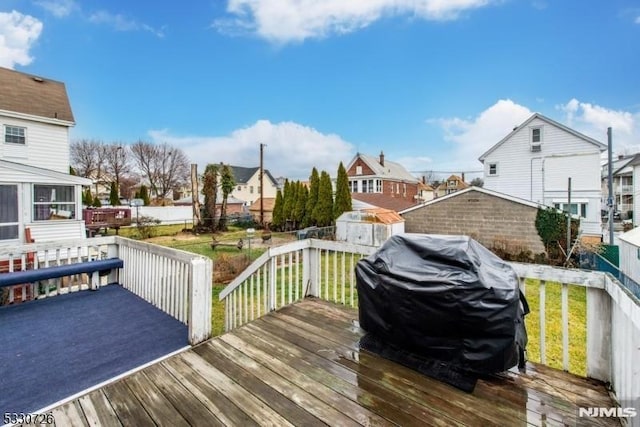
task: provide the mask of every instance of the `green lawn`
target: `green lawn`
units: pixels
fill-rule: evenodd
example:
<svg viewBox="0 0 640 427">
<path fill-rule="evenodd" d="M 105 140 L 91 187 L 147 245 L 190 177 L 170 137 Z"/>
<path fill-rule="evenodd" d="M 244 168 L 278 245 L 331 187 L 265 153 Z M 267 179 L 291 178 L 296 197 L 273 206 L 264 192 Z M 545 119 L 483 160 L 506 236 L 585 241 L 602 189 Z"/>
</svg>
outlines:
<svg viewBox="0 0 640 427">
<path fill-rule="evenodd" d="M 569 286 L 569 371 L 578 375 L 586 376 L 586 288 L 579 286 Z M 546 340 L 546 364 L 555 368 L 562 369 L 562 327 L 561 304 L 561 285 L 557 283 L 546 283 L 545 296 L 545 312 L 546 324 L 545 328 Z M 535 362 L 540 361 L 540 351 L 539 338 L 540 334 L 539 315 L 539 285 L 537 281 L 526 280 L 526 295 L 531 311 L 526 320 L 526 325 L 529 338 L 528 349 L 528 359 Z"/>
</svg>

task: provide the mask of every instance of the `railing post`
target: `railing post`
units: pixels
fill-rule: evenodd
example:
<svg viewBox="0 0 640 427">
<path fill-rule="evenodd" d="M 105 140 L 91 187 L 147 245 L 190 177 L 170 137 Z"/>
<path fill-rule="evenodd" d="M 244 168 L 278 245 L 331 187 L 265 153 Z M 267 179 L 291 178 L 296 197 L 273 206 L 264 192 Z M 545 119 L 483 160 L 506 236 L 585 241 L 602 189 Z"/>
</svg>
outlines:
<svg viewBox="0 0 640 427">
<path fill-rule="evenodd" d="M 268 311 L 272 311 L 276 309 L 276 295 L 277 289 L 276 276 L 277 260 L 275 256 L 273 256 L 269 259 L 268 284 L 268 293 L 267 297 L 268 307 Z"/>
<path fill-rule="evenodd" d="M 319 261 L 320 251 L 316 248 L 311 247 L 303 249 L 303 284 L 305 291 L 304 297 L 309 296 L 320 297 L 319 292 L 318 274 L 319 268 Z"/>
<path fill-rule="evenodd" d="M 107 250 L 107 258 L 119 258 L 119 243 L 116 238 L 116 242 L 108 245 Z M 119 283 L 119 269 L 112 269 L 108 276 L 108 280 L 107 283 Z M 123 268 L 127 268 L 126 264 Z"/>
<path fill-rule="evenodd" d="M 611 381 L 611 336 L 612 332 L 611 315 L 611 299 L 605 289 L 587 288 L 587 299 L 586 303 L 587 327 L 586 348 L 587 364 L 587 376 L 593 378 L 607 382 Z"/>
<path fill-rule="evenodd" d="M 191 279 L 189 285 L 189 311 L 188 315 L 189 337 L 190 344 L 194 345 L 206 340 L 211 336 L 211 320 L 212 292 L 211 288 L 212 282 L 212 261 L 204 258 L 193 258 L 190 263 L 191 275 Z"/>
</svg>

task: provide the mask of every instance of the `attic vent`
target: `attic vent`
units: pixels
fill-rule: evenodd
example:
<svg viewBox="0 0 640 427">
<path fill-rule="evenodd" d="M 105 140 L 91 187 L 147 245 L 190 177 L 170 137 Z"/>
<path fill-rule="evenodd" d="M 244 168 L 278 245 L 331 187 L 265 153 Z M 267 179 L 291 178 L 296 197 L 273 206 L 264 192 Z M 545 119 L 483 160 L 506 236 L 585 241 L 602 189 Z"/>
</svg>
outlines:
<svg viewBox="0 0 640 427">
<path fill-rule="evenodd" d="M 42 78 L 38 77 L 33 77 L 33 80 L 40 83 L 44 82 L 44 80 Z"/>
<path fill-rule="evenodd" d="M 531 147 L 531 152 L 541 152 L 541 145 L 539 144 L 532 144 Z"/>
</svg>

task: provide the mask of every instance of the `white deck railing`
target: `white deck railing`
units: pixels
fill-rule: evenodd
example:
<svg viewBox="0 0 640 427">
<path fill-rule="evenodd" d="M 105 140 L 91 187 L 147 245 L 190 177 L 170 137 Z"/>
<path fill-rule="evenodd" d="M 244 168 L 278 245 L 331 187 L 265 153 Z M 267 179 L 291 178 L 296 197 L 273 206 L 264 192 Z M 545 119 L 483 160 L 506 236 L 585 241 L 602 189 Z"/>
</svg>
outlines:
<svg viewBox="0 0 640 427">
<path fill-rule="evenodd" d="M 586 376 L 611 383 L 622 406 L 640 404 L 640 303 L 613 276 L 604 273 L 531 264 L 511 263 L 521 280 L 522 289 L 530 278 L 538 286 L 539 302 L 538 307 L 531 307 L 538 312 L 540 335 L 529 337 L 529 341 L 537 340 L 540 352 L 539 363 L 547 364 L 547 346 L 551 338 L 546 336 L 547 320 L 546 302 L 550 302 L 546 294 L 548 286 L 560 284 L 562 368 L 570 372 L 569 339 L 573 331 L 569 319 L 570 307 L 569 286 L 574 285 L 586 287 L 586 339 L 583 350 L 586 357 Z M 221 292 L 220 299 L 225 301 L 225 329 L 229 331 L 273 310 L 308 296 L 313 296 L 353 307 L 357 306 L 354 271 L 355 263 L 361 258 L 375 252 L 376 248 L 338 242 L 310 239 L 269 249 Z"/>
<path fill-rule="evenodd" d="M 124 267 L 118 272 L 114 272 L 108 277 L 104 278 L 104 283 L 113 283 L 117 281 L 124 287 L 188 326 L 190 343 L 195 344 L 209 338 L 211 334 L 211 301 L 212 261 L 207 258 L 191 253 L 115 236 L 59 242 L 35 243 L 9 248 L 0 248 L 0 263 L 3 259 L 11 272 L 15 269 L 38 268 L 115 257 L 121 258 L 124 262 Z M 17 302 L 17 295 L 22 299 L 39 299 L 89 289 L 87 278 L 81 275 L 51 279 L 42 283 L 17 285 L 8 288 L 7 303 Z M 35 254 L 36 263 L 28 266 L 29 254 Z"/>
</svg>

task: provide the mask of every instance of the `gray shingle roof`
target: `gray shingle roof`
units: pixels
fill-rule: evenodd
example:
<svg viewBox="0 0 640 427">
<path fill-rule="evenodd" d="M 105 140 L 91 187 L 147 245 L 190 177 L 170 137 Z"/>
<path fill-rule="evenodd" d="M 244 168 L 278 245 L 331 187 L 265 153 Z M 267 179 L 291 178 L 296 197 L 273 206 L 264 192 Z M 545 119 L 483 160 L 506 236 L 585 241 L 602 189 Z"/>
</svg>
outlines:
<svg viewBox="0 0 640 427">
<path fill-rule="evenodd" d="M 243 184 L 248 182 L 252 176 L 253 176 L 259 171 L 260 167 L 252 167 L 232 166 L 230 165 L 236 184 Z M 266 177 L 271 180 L 274 186 L 277 186 L 277 182 L 275 178 L 271 174 L 268 169 L 265 169 L 265 173 Z"/>
<path fill-rule="evenodd" d="M 75 122 L 64 83 L 0 67 L 0 110 L 4 110 L 19 113 L 51 119 L 56 119 L 71 122 Z"/>
</svg>

